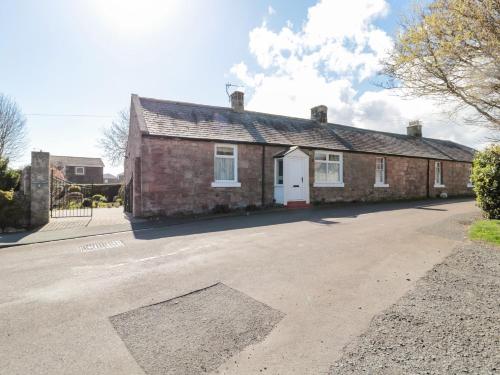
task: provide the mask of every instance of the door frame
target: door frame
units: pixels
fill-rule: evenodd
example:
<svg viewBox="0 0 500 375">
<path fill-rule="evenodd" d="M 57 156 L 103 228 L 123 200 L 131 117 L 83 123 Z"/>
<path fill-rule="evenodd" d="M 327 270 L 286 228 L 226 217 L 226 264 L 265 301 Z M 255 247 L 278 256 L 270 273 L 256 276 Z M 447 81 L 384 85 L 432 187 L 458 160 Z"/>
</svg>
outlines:
<svg viewBox="0 0 500 375">
<path fill-rule="evenodd" d="M 304 201 L 308 204 L 310 203 L 309 172 L 309 155 L 301 150 L 297 147 L 294 147 L 284 154 L 283 159 L 283 202 L 286 206 L 289 200 L 291 186 L 288 180 L 290 175 L 289 170 L 295 165 L 299 165 L 302 170 L 303 178 L 303 199 L 293 200 L 296 201 Z M 289 163 L 292 161 L 300 160 L 300 163 Z"/>
</svg>

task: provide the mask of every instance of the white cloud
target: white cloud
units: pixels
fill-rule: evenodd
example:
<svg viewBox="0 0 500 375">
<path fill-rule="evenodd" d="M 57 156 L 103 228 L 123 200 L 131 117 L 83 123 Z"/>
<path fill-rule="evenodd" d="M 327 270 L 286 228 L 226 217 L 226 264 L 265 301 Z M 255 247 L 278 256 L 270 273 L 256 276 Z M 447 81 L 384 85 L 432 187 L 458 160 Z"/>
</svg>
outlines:
<svg viewBox="0 0 500 375">
<path fill-rule="evenodd" d="M 270 5 L 268 7 L 268 15 L 272 15 L 276 13 L 275 9 Z"/>
<path fill-rule="evenodd" d="M 249 50 L 256 60 L 258 67 L 256 72 L 250 72 L 245 62 L 236 63 L 230 70 L 250 91 L 250 99 L 245 107 L 253 110 L 308 118 L 310 107 L 320 104 L 329 106 L 329 121 L 378 130 L 403 133 L 409 120 L 420 119 L 424 124 L 424 136 L 444 138 L 477 147 L 484 143 L 485 130 L 469 126 L 458 126 L 442 111 L 444 107 L 428 100 L 419 99 L 407 100 L 388 91 L 383 91 L 367 84 L 380 68 L 380 61 L 392 47 L 393 41 L 385 31 L 375 25 L 374 21 L 389 14 L 389 4 L 384 0 L 354 0 L 340 3 L 334 0 L 321 0 L 308 9 L 307 16 L 300 30 L 295 30 L 290 21 L 278 31 L 271 30 L 266 23 L 250 31 Z"/>
</svg>

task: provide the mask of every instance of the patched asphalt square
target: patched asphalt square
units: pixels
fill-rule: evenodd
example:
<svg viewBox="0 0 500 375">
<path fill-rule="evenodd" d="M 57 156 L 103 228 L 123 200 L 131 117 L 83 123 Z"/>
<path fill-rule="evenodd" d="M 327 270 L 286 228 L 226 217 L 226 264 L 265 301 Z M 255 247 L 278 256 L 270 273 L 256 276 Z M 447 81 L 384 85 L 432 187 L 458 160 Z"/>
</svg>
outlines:
<svg viewBox="0 0 500 375">
<path fill-rule="evenodd" d="M 163 302 L 129 311 L 109 318 L 112 324 L 136 361 L 148 375 L 165 374 L 200 374 L 215 370 L 228 359 L 249 345 L 262 341 L 283 317 L 283 313 L 221 283 Z"/>
</svg>

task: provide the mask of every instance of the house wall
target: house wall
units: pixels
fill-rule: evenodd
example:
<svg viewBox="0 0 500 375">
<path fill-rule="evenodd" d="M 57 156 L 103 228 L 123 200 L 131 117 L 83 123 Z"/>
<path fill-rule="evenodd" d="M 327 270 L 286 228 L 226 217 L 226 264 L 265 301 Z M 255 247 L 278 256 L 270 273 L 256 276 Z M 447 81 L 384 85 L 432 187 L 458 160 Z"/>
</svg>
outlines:
<svg viewBox="0 0 500 375">
<path fill-rule="evenodd" d="M 132 102 L 130 113 L 129 133 L 127 143 L 126 156 L 124 160 L 124 182 L 126 186 L 130 186 L 132 196 L 130 197 L 132 202 L 132 212 L 134 216 L 142 216 L 141 207 L 142 207 L 141 184 L 141 175 L 140 171 L 141 161 L 141 156 L 143 145 L 143 141 L 138 120 L 138 115 L 136 112 L 136 108 Z M 132 188 L 131 183 L 132 181 L 136 188 Z"/>
<path fill-rule="evenodd" d="M 215 188 L 210 186 L 214 179 L 214 149 L 216 142 L 205 142 L 174 139 L 164 139 L 144 136 L 142 154 L 142 210 L 143 216 L 159 215 L 169 215 L 183 213 L 197 213 L 209 211 L 217 205 L 226 205 L 233 208 L 251 205 L 259 206 L 262 202 L 262 168 L 263 146 L 238 144 L 238 178 L 242 183 L 240 188 Z M 272 203 L 273 197 L 273 178 L 274 168 L 272 156 L 284 148 L 266 146 L 264 155 L 266 180 L 264 191 L 264 203 Z"/>
<path fill-rule="evenodd" d="M 274 155 L 286 147 L 238 144 L 238 179 L 241 183 L 241 188 L 211 188 L 214 177 L 214 145 L 218 142 L 151 137 L 143 136 L 142 141 L 140 163 L 136 163 L 134 175 L 140 173 L 141 184 L 135 188 L 134 196 L 140 195 L 141 208 L 134 207 L 134 215 L 139 216 L 168 215 L 183 213 L 197 213 L 210 211 L 217 205 L 227 205 L 233 208 L 273 203 L 274 186 Z M 314 187 L 314 171 L 313 150 L 301 149 L 310 155 L 310 202 L 361 201 L 392 199 L 422 198 L 427 196 L 427 181 L 429 181 L 429 195 L 433 197 L 444 191 L 450 195 L 464 195 L 472 193 L 472 189 L 467 188 L 469 163 L 443 161 L 443 180 L 446 188 L 434 188 L 434 160 L 393 156 L 387 156 L 387 178 L 388 188 L 375 188 L 375 158 L 380 155 L 347 152 L 343 153 L 344 187 Z M 264 184 L 262 184 L 262 163 L 264 155 Z M 129 178 L 133 171 L 129 170 Z"/>
<path fill-rule="evenodd" d="M 85 175 L 79 175 L 75 174 L 76 166 L 65 166 L 65 178 L 69 181 L 76 183 L 90 184 L 94 183 L 95 184 L 99 184 L 103 183 L 103 167 L 85 167 Z"/>
<path fill-rule="evenodd" d="M 429 197 L 437 197 L 440 193 L 445 192 L 451 196 L 468 195 L 472 194 L 472 189 L 467 187 L 470 163 L 442 161 L 444 188 L 434 188 L 434 160 L 395 156 L 386 156 L 386 183 L 390 186 L 385 188 L 374 187 L 375 179 L 375 168 L 376 158 L 383 155 L 343 152 L 344 187 L 314 187 L 314 166 L 313 151 L 310 150 L 310 159 L 311 202 L 360 201 L 369 201 L 403 199 L 422 198 L 427 198 L 427 184 L 429 184 Z M 427 179 L 429 165 L 429 179 Z"/>
</svg>

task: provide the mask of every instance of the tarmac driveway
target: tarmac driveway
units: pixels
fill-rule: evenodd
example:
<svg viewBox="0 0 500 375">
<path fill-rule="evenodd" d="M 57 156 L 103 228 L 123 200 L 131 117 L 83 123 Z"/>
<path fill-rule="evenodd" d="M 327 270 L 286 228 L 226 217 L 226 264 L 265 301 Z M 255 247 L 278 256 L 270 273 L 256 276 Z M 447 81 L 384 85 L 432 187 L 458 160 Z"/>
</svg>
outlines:
<svg viewBox="0 0 500 375">
<path fill-rule="evenodd" d="M 367 328 L 373 316 L 388 307 L 414 286 L 415 281 L 447 256 L 462 238 L 448 234 L 449 229 L 440 226 L 451 216 L 478 212 L 472 201 L 435 201 L 423 202 L 344 206 L 340 208 L 295 211 L 219 219 L 165 228 L 0 249 L 0 374 L 133 374 L 156 373 L 165 363 L 144 365 L 148 358 L 161 358 L 167 348 L 175 348 L 170 360 L 177 361 L 176 352 L 186 363 L 194 359 L 182 356 L 190 342 L 205 333 L 195 329 L 199 325 L 210 326 L 210 322 L 194 314 L 205 310 L 220 327 L 215 334 L 224 337 L 223 348 L 201 347 L 213 361 L 212 367 L 200 364 L 200 371 L 234 374 L 326 374 L 334 361 L 340 357 L 342 348 Z M 215 284 L 224 286 L 212 292 L 218 302 L 216 306 L 200 310 L 200 301 L 215 301 L 211 296 L 190 300 L 184 310 L 174 299 L 144 318 L 139 308 L 159 303 Z M 231 336 L 247 330 L 231 312 L 257 311 L 258 321 L 247 315 L 244 322 L 258 330 L 263 326 L 262 334 L 249 336 L 244 343 L 230 348 Z M 176 334 L 154 337 L 131 337 L 131 329 L 147 323 L 152 336 L 167 324 L 162 321 L 167 315 L 172 319 L 189 319 L 166 327 Z M 229 302 L 236 304 L 240 300 L 247 305 L 224 305 L 224 295 L 231 295 Z M 159 329 L 150 329 L 156 322 Z"/>
</svg>

